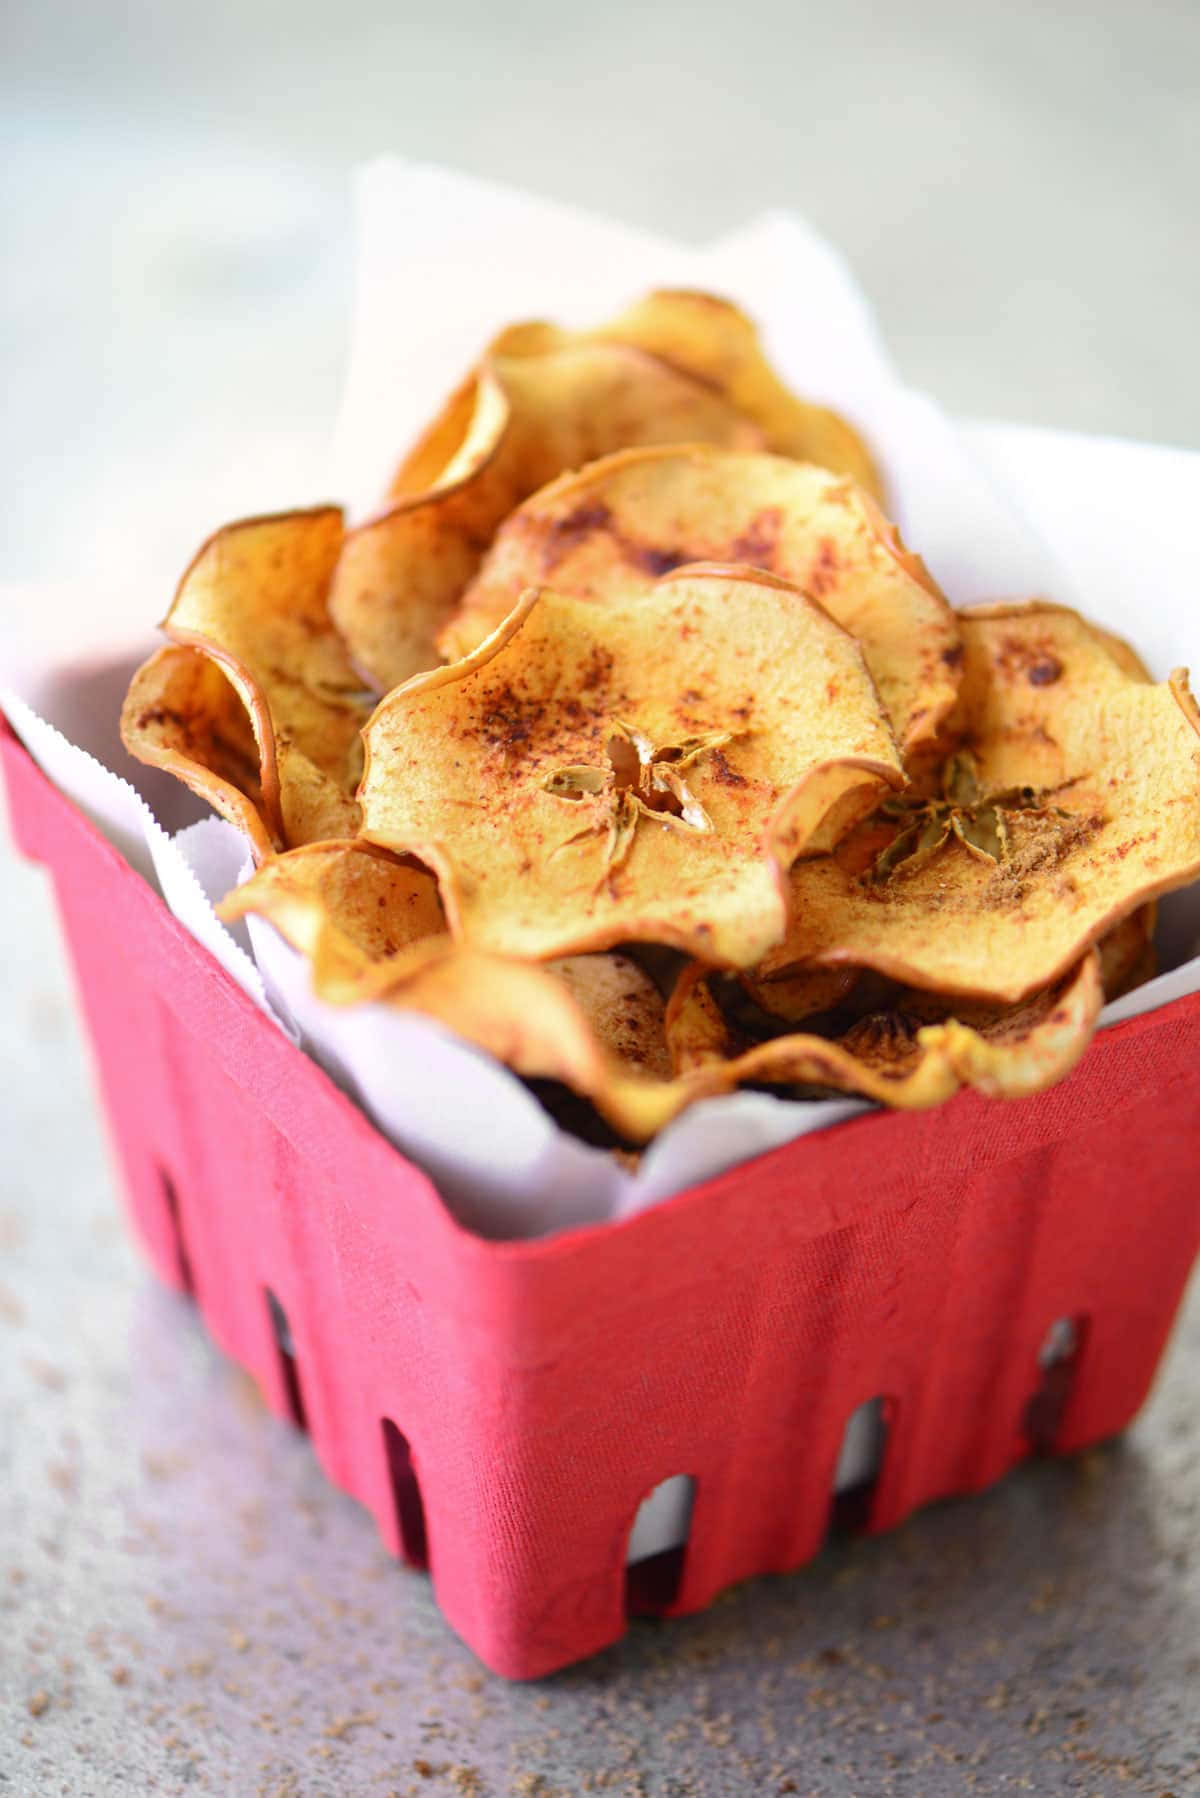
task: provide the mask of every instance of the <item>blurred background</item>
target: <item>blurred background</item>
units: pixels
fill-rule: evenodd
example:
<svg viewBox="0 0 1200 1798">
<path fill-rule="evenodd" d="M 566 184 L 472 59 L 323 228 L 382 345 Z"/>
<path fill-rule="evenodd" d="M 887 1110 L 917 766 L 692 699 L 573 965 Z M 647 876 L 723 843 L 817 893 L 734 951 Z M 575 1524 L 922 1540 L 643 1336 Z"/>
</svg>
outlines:
<svg viewBox="0 0 1200 1798">
<path fill-rule="evenodd" d="M 960 5 L 951 0 L 703 3 L 568 8 L 545 0 L 431 5 L 256 0 L 5 0 L 0 77 L 6 261 L 3 296 L 5 526 L 0 576 L 154 586 L 140 613 L 153 615 L 196 540 L 222 515 L 325 496 L 324 457 L 342 369 L 349 274 L 348 174 L 356 161 L 385 149 L 493 175 L 698 242 L 770 203 L 797 207 L 843 247 L 866 284 L 903 373 L 961 415 L 1002 417 L 1188 445 L 1200 443 L 1200 361 L 1191 353 L 1200 286 L 1195 180 L 1200 160 L 1200 8 L 1191 0 Z"/>
</svg>

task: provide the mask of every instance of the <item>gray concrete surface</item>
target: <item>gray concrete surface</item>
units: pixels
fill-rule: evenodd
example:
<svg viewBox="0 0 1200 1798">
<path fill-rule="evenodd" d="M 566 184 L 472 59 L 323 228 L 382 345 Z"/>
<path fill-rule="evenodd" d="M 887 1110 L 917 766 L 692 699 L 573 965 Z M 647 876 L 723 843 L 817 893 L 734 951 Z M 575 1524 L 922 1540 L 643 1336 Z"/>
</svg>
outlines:
<svg viewBox="0 0 1200 1798">
<path fill-rule="evenodd" d="M 868 284 L 902 368 L 956 410 L 1200 444 L 1200 365 L 1191 348 L 1200 297 L 1200 236 L 1195 229 L 1200 9 L 1180 4 L 815 6 L 489 7 L 210 0 L 204 5 L 10 0 L 0 25 L 0 180 L 5 214 L 2 579 L 85 580 L 117 621 L 157 617 L 173 576 L 212 521 L 239 510 L 318 497 L 342 357 L 348 275 L 345 176 L 353 159 L 387 147 L 494 174 L 696 238 L 770 201 L 801 207 L 845 246 Z M 388 1566 L 364 1513 L 325 1485 L 304 1442 L 275 1422 L 207 1344 L 189 1310 L 151 1284 L 119 1224 L 45 884 L 0 844 L 0 1792 L 160 1792 L 577 1794 L 922 1793 L 1200 1791 L 1199 1290 L 1193 1294 L 1156 1397 L 1126 1443 L 1071 1465 L 1029 1468 L 989 1497 L 935 1509 L 888 1540 L 836 1546 L 808 1572 L 739 1590 L 707 1617 L 669 1628 L 642 1625 L 602 1660 L 531 1689 L 490 1679 L 441 1625 L 424 1580 Z M 25 603 L 8 592 L 0 625 L 19 633 Z"/>
</svg>

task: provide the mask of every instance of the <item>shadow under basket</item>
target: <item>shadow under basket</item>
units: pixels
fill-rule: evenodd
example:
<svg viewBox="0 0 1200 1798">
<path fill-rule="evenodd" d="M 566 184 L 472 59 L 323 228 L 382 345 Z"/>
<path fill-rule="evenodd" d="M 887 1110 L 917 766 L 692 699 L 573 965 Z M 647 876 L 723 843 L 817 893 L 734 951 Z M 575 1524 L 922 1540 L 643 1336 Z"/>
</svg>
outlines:
<svg viewBox="0 0 1200 1798">
<path fill-rule="evenodd" d="M 838 1501 L 838 1518 L 870 1532 L 890 1528 L 926 1501 L 987 1486 L 1031 1452 L 1068 1452 L 1121 1431 L 1145 1398 L 1200 1242 L 1200 994 L 1106 1030 L 1069 1080 L 1045 1095 L 1003 1106 L 966 1093 L 932 1113 L 872 1113 L 778 1149 L 628 1220 L 529 1242 L 485 1242 L 455 1223 L 427 1177 L 403 1158 L 311 1060 L 291 1045 L 32 761 L 0 722 L 17 841 L 52 873 L 131 1215 L 160 1278 L 193 1294 L 217 1343 L 257 1378 L 274 1410 L 308 1430 L 328 1476 L 367 1505 L 391 1550 L 430 1572 L 443 1614 L 489 1667 L 511 1677 L 538 1677 L 599 1650 L 623 1634 L 628 1610 L 695 1613 L 735 1581 L 804 1564 L 824 1542 L 848 1419 L 873 1415 L 880 1440 L 875 1477 Z M 687 1541 L 626 1572 L 630 1537 L 644 1499 L 687 1475 Z"/>
</svg>

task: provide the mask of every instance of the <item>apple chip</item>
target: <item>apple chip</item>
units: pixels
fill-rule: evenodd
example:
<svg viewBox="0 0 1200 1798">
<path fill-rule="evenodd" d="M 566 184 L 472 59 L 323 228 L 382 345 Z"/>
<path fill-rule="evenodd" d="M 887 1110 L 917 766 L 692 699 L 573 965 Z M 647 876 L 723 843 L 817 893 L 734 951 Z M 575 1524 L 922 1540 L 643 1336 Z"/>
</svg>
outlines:
<svg viewBox="0 0 1200 1798">
<path fill-rule="evenodd" d="M 673 445 L 620 452 L 562 478 L 528 500 L 503 525 L 483 566 L 439 642 L 447 654 L 464 655 L 499 623 L 527 587 L 543 582 L 567 596 L 607 603 L 671 569 L 697 561 L 747 565 L 777 573 L 815 599 L 858 640 L 904 753 L 934 739 L 957 697 L 962 653 L 957 619 L 917 558 L 909 556 L 869 495 L 847 478 L 775 455 L 739 453 L 702 445 Z"/>
<path fill-rule="evenodd" d="M 354 783 L 348 776 L 339 784 L 291 742 L 278 740 L 276 755 L 284 842 L 298 846 L 349 836 L 357 831 L 361 819 L 353 794 Z M 361 753 L 356 744 L 351 747 L 351 773 Z"/>
<path fill-rule="evenodd" d="M 697 290 L 658 290 L 646 296 L 594 335 L 637 345 L 716 387 L 738 410 L 761 427 L 769 450 L 851 476 L 877 495 L 881 492 L 878 473 L 868 448 L 856 431 L 838 414 L 798 399 L 780 380 L 765 357 L 755 325 L 742 311 L 725 299 Z"/>
<path fill-rule="evenodd" d="M 379 978 L 380 964 L 410 966 L 414 944 L 449 946 L 436 880 L 430 873 L 359 839 L 313 842 L 273 858 L 223 900 L 217 912 L 228 923 L 252 913 L 268 920 L 291 945 L 311 960 L 314 992 L 331 1003 L 348 1003 L 368 995 Z"/>
<path fill-rule="evenodd" d="M 1040 1091 L 1062 1079 L 1077 1064 L 1091 1039 L 1104 997 L 1097 951 L 1092 950 L 1056 984 L 1010 1008 L 955 1002 L 923 991 L 901 990 L 890 995 L 886 1007 L 859 1016 L 831 1037 L 814 1034 L 787 1034 L 744 1048 L 713 993 L 711 976 L 695 964 L 685 972 L 668 1012 L 667 1031 L 675 1065 L 683 1076 L 719 1069 L 729 1087 L 748 1083 L 824 1089 L 857 1094 L 896 1108 L 919 1109 L 941 1103 L 961 1087 L 970 1086 L 993 1098 L 1016 1098 Z"/>
<path fill-rule="evenodd" d="M 257 744 L 243 703 L 218 663 L 194 648 L 167 646 L 154 653 L 134 674 L 122 708 L 120 728 L 123 745 L 137 759 L 175 775 L 249 838 L 256 861 L 262 861 L 276 849 L 265 819 Z"/>
<path fill-rule="evenodd" d="M 475 472 L 492 455 L 507 420 L 507 401 L 499 381 L 485 368 L 473 371 L 459 386 L 407 454 L 389 484 L 385 498 L 389 502 L 431 493 L 435 489 L 456 485 Z"/>
<path fill-rule="evenodd" d="M 578 956 L 542 966 L 510 961 L 458 946 L 446 934 L 435 882 L 428 873 L 361 841 L 308 845 L 273 859 L 223 900 L 218 913 L 229 922 L 252 913 L 264 918 L 311 962 L 314 992 L 334 1005 L 371 1001 L 426 1015 L 526 1078 L 557 1079 L 591 1102 L 620 1134 L 633 1141 L 645 1141 L 712 1082 L 701 1076 L 674 1081 L 665 1039 L 664 1002 L 652 981 L 625 955 Z"/>
<path fill-rule="evenodd" d="M 1082 623 L 1087 627 L 1098 642 L 1123 671 L 1133 678 L 1150 683 L 1154 678 L 1137 650 L 1123 638 L 1090 620 L 1082 619 Z"/>
<path fill-rule="evenodd" d="M 722 394 L 742 415 L 760 427 L 765 449 L 851 476 L 878 496 L 881 491 L 879 474 L 866 443 L 846 420 L 831 410 L 800 400 L 782 382 L 767 362 L 755 324 L 731 302 L 700 290 L 655 290 L 613 320 L 578 335 L 544 322 L 522 323 L 508 328 L 492 343 L 493 352 L 511 356 L 537 356 L 578 342 L 618 343 L 642 349 Z M 400 480 L 425 471 L 435 435 L 432 431 L 400 470 Z M 453 412 L 453 399 L 443 417 Z"/>
<path fill-rule="evenodd" d="M 769 367 L 754 322 L 728 300 L 697 290 L 658 290 L 643 297 L 614 319 L 590 330 L 575 333 L 544 321 L 523 321 L 505 328 L 490 342 L 484 366 L 599 345 L 638 349 L 720 395 L 759 430 L 762 447 L 851 476 L 879 496 L 879 476 L 869 450 L 857 432 L 836 413 L 796 398 Z M 471 437 L 480 372 L 464 380 L 401 463 L 389 485 L 388 498 L 400 498 L 448 484 L 470 462 L 460 452 Z"/>
<path fill-rule="evenodd" d="M 749 1000 L 770 1016 L 794 1023 L 834 1010 L 847 1000 L 860 979 L 860 970 L 853 968 L 817 966 L 778 975 L 771 979 L 760 979 L 752 972 L 741 973 L 740 983 Z"/>
<path fill-rule="evenodd" d="M 940 796 L 889 799 L 827 856 L 796 866 L 791 873 L 792 917 L 787 936 L 756 971 L 760 979 L 819 965 L 869 966 L 907 984 L 1011 1004 L 1050 984 L 1129 913 L 1200 875 L 1200 718 L 1182 670 L 1158 686 L 1119 665 L 1105 639 L 1071 611 L 1040 603 L 975 609 L 962 615 L 965 661 L 959 716 L 963 740 L 943 769 Z"/>
<path fill-rule="evenodd" d="M 246 708 L 258 749 L 263 811 L 272 836 L 290 846 L 335 825 L 343 835 L 357 827 L 353 795 L 361 764 L 360 729 L 367 715 L 364 692 L 327 610 L 327 593 L 343 535 L 340 510 L 327 507 L 252 519 L 224 527 L 204 545 L 183 578 L 163 626 L 172 641 L 204 652 L 218 662 Z"/>
<path fill-rule="evenodd" d="M 769 1018 L 795 1024 L 825 1014 L 844 1010 L 848 1003 L 857 1002 L 866 981 L 862 968 L 836 966 L 811 966 L 761 979 L 753 971 L 739 974 L 740 985 L 750 1003 Z M 1158 905 L 1152 902 L 1133 912 L 1098 940 L 1104 998 L 1109 1002 L 1154 977 L 1157 967 L 1153 938 Z"/>
<path fill-rule="evenodd" d="M 538 356 L 490 354 L 468 389 L 460 389 L 405 464 L 392 486 L 396 504 L 347 535 L 333 582 L 329 607 L 361 672 L 385 691 L 442 660 L 434 641 L 474 574 L 499 524 L 514 507 L 561 472 L 625 445 L 699 439 L 733 447 L 762 447 L 763 435 L 717 391 L 636 348 L 610 343 L 566 343 Z"/>
<path fill-rule="evenodd" d="M 718 1082 L 704 1070 L 683 1078 L 658 1078 L 667 1065 L 660 1001 L 643 988 L 635 970 L 621 957 L 579 958 L 546 966 L 517 961 L 454 945 L 447 953 L 429 955 L 379 978 L 373 998 L 430 1017 L 527 1079 L 557 1080 L 588 1100 L 620 1135 L 632 1142 L 646 1142 L 695 1099 L 718 1089 Z M 660 1038 L 634 1046 L 618 1012 L 630 1013 L 630 998 Z M 580 968 L 583 959 L 610 964 L 604 973 Z M 614 1010 L 615 989 L 623 987 L 626 997 Z"/>
<path fill-rule="evenodd" d="M 451 948 L 435 878 L 426 870 L 361 839 L 312 843 L 275 857 L 226 897 L 217 910 L 228 923 L 254 913 L 269 922 L 312 963 L 314 992 L 331 1003 L 349 1003 L 391 988 L 402 996 L 404 975 L 422 967 L 425 957 L 410 954 L 416 944 L 446 952 Z M 573 957 L 545 964 L 545 970 L 565 986 L 587 1018 L 602 1046 L 619 1062 L 666 1079 L 672 1073 L 664 1035 L 664 1001 L 656 985 L 629 956 L 609 953 Z"/>
<path fill-rule="evenodd" d="M 500 628 L 466 659 L 416 678 L 384 699 L 366 728 L 367 760 L 360 793 L 365 837 L 395 851 L 411 852 L 437 871 L 450 930 L 473 947 L 544 960 L 633 940 L 665 943 L 720 965 L 752 966 L 782 937 L 786 921 L 783 871 L 849 784 L 903 784 L 899 759 L 857 645 L 821 608 L 782 580 L 744 570 L 699 568 L 668 576 L 638 598 L 597 606 L 548 592 L 527 594 Z"/>
<path fill-rule="evenodd" d="M 661 1080 L 671 1079 L 672 1067 L 665 1032 L 665 1001 L 653 980 L 627 955 L 609 952 L 564 958 L 544 964 L 547 972 L 559 978 L 584 1014 L 603 1048 L 628 1071 L 639 1071 Z"/>
</svg>

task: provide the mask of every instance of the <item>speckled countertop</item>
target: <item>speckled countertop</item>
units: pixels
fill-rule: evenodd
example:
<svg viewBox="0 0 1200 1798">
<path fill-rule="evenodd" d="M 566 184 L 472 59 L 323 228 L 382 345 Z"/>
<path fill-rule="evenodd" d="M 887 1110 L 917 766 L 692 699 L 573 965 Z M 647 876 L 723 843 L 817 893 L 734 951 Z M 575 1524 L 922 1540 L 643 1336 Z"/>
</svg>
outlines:
<svg viewBox="0 0 1200 1798">
<path fill-rule="evenodd" d="M 69 580 L 120 629 L 158 617 L 174 574 L 219 517 L 320 497 L 348 303 L 346 172 L 352 159 L 388 147 L 514 180 L 692 238 L 726 228 L 766 202 L 798 206 L 844 245 L 874 297 L 901 367 L 954 411 L 1200 443 L 1198 369 L 1186 352 L 1200 299 L 1200 238 L 1179 223 L 1193 215 L 1200 13 L 1190 0 L 1071 9 L 913 0 L 903 8 L 668 0 L 632 15 L 551 5 L 332 8 L 318 0 L 243 0 L 114 9 L 79 0 L 17 0 L 5 9 L 0 144 L 7 247 L 0 311 L 6 418 L 2 579 Z M 390 1564 L 364 1511 L 326 1484 L 305 1440 L 267 1414 L 246 1379 L 214 1353 L 189 1306 L 157 1288 L 126 1237 L 100 1135 L 45 877 L 17 861 L 0 831 L 0 1795 L 208 1792 L 302 1798 L 361 1793 L 556 1798 L 601 1790 L 637 1798 L 1034 1792 L 1187 1794 L 1200 1791 L 1200 1293 L 1195 1285 L 1151 1404 L 1124 1441 L 1070 1464 L 1031 1465 L 988 1496 L 936 1507 L 883 1540 L 837 1542 L 807 1571 L 738 1589 L 703 1618 L 636 1626 L 623 1643 L 589 1664 L 527 1688 L 493 1679 L 441 1623 L 425 1579 Z M 21 630 L 23 598 L 9 591 L 0 625 Z"/>
</svg>

